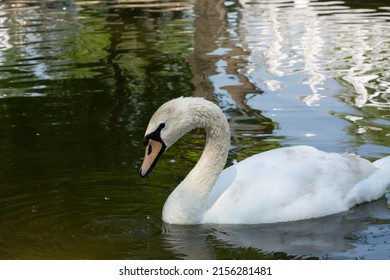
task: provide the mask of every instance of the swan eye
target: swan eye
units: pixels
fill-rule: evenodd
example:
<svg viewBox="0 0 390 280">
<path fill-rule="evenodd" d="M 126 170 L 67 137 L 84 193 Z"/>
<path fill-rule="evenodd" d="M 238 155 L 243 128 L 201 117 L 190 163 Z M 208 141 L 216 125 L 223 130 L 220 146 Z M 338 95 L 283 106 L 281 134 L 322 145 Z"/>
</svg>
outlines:
<svg viewBox="0 0 390 280">
<path fill-rule="evenodd" d="M 144 146 L 147 146 L 150 138 L 151 139 L 161 142 L 163 142 L 161 138 L 161 130 L 166 126 L 165 123 L 161 123 L 155 131 L 149 134 L 144 137 L 143 142 Z M 152 152 L 152 147 L 150 146 L 146 148 L 148 149 L 147 151 L 149 156 Z"/>
</svg>

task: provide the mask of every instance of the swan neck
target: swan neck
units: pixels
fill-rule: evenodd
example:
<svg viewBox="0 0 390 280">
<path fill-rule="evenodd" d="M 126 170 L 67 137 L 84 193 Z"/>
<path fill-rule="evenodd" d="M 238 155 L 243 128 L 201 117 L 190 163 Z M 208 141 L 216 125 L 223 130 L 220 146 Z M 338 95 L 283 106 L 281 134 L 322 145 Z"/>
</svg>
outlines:
<svg viewBox="0 0 390 280">
<path fill-rule="evenodd" d="M 193 110 L 193 114 L 192 119 L 196 122 L 195 126 L 205 128 L 206 134 L 206 143 L 202 154 L 199 160 L 195 166 L 187 176 L 171 194 L 164 206 L 163 213 L 163 220 L 169 223 L 192 224 L 201 222 L 209 195 L 219 175 L 225 166 L 230 146 L 230 130 L 228 122 L 222 112 L 216 105 L 212 104 L 211 108 L 203 108 L 199 111 Z"/>
</svg>

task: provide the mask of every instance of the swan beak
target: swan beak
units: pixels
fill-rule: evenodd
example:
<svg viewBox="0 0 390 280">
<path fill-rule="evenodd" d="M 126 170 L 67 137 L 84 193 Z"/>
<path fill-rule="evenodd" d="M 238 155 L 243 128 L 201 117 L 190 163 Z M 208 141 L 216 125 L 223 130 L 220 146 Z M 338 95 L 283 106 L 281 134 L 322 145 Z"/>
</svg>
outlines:
<svg viewBox="0 0 390 280">
<path fill-rule="evenodd" d="M 147 176 L 151 173 L 160 157 L 164 153 L 165 149 L 165 144 L 162 142 L 151 139 L 148 139 L 146 146 L 145 152 L 145 156 L 139 172 L 141 177 L 143 177 L 143 178 Z"/>
</svg>

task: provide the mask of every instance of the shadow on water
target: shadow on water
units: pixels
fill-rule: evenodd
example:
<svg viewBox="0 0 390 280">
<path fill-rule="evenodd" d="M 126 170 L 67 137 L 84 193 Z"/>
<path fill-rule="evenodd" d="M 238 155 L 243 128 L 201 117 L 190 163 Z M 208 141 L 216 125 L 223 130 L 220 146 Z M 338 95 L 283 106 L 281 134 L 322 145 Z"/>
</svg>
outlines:
<svg viewBox="0 0 390 280">
<path fill-rule="evenodd" d="M 310 49 L 294 49 L 294 44 L 276 45 L 285 42 L 295 42 L 304 33 L 319 36 L 320 17 L 328 27 L 334 11 L 343 11 L 354 19 L 363 13 L 381 32 L 386 10 L 384 2 L 361 7 L 345 4 L 323 1 L 295 1 L 295 10 L 292 2 L 276 1 L 271 5 L 266 1 L 157 1 L 158 5 L 145 1 L 6 1 L 0 2 L 0 259 L 252 259 L 351 258 L 390 259 L 389 210 L 384 199 L 357 207 L 346 213 L 313 220 L 276 224 L 233 226 L 222 225 L 176 226 L 161 223 L 161 209 L 168 195 L 197 161 L 203 149 L 204 135 L 201 130 L 190 133 L 167 152 L 152 177 L 146 180 L 139 178 L 138 170 L 143 154 L 142 137 L 150 116 L 163 102 L 178 96 L 202 96 L 219 104 L 229 121 L 232 132 L 232 144 L 228 165 L 234 159 L 240 160 L 258 152 L 299 143 L 310 143 L 330 151 L 362 151 L 365 156 L 374 159 L 388 152 L 388 117 L 386 103 L 387 67 L 382 57 L 389 55 L 384 46 L 381 53 L 368 52 L 344 57 L 343 46 L 351 47 L 350 41 L 333 49 L 334 35 L 324 32 L 323 43 L 314 47 L 331 46 L 317 56 L 310 56 Z M 330 65 L 342 70 L 358 61 L 360 66 L 374 65 L 375 79 L 353 79 L 364 74 L 364 70 L 355 67 L 348 80 L 325 67 L 333 50 L 339 59 Z M 294 21 L 285 16 L 281 22 L 274 17 L 276 10 L 285 15 L 297 12 Z M 279 41 L 282 31 L 292 29 L 296 34 Z M 303 19 L 314 20 L 313 30 Z M 303 52 L 309 59 L 305 65 L 300 56 Z M 275 54 L 281 55 L 280 65 L 275 62 Z M 376 41 L 375 51 L 380 50 L 381 42 Z M 328 12 L 324 14 L 321 7 L 327 6 Z M 370 11 L 356 10 L 368 7 Z M 265 5 L 261 13 L 258 8 Z"/>
</svg>

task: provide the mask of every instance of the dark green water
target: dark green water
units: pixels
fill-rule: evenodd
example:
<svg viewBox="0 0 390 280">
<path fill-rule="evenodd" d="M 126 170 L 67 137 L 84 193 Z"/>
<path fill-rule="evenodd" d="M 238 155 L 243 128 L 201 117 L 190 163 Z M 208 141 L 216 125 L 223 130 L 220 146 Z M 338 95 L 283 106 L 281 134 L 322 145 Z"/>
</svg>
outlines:
<svg viewBox="0 0 390 280">
<path fill-rule="evenodd" d="M 192 132 L 168 151 L 150 178 L 142 179 L 137 175 L 144 151 L 142 138 L 150 116 L 165 101 L 178 96 L 203 96 L 217 102 L 228 117 L 232 131 L 232 147 L 229 160 L 242 159 L 256 153 L 277 147 L 298 144 L 310 144 L 327 151 L 356 152 L 370 159 L 375 159 L 389 154 L 389 106 L 390 65 L 389 8 L 385 1 L 367 4 L 353 2 L 320 2 L 236 1 L 213 1 L 199 0 L 176 3 L 172 1 L 162 2 L 156 7 L 145 2 L 107 1 L 0 1 L 0 259 L 234 259 L 349 258 L 390 259 L 390 213 L 387 198 L 357 207 L 346 213 L 314 220 L 268 225 L 236 226 L 209 225 L 197 226 L 166 226 L 161 221 L 161 210 L 167 196 L 197 161 L 204 143 L 201 131 Z M 344 38 L 337 42 L 339 28 L 315 29 L 305 35 L 321 36 L 320 45 L 313 49 L 301 47 L 282 32 L 298 39 L 302 31 L 294 25 L 321 26 L 318 22 L 306 23 L 299 20 L 308 16 L 332 26 L 332 14 L 363 15 L 364 19 L 352 17 L 339 25 L 347 29 L 360 23 L 364 34 L 360 37 L 352 34 L 365 47 L 358 54 L 348 48 L 357 43 Z M 291 16 L 290 11 L 304 11 L 290 20 L 286 17 L 273 17 L 279 10 Z M 268 29 L 269 25 L 275 29 L 271 35 L 255 31 Z M 266 54 L 283 53 L 276 62 Z M 309 54 L 321 48 L 314 60 Z M 318 12 L 325 4 L 328 12 Z M 280 24 L 274 23 L 277 18 L 285 20 Z"/>
</svg>

